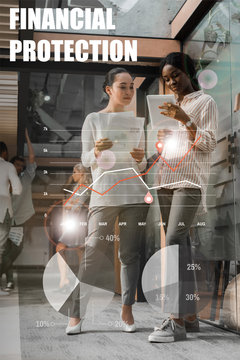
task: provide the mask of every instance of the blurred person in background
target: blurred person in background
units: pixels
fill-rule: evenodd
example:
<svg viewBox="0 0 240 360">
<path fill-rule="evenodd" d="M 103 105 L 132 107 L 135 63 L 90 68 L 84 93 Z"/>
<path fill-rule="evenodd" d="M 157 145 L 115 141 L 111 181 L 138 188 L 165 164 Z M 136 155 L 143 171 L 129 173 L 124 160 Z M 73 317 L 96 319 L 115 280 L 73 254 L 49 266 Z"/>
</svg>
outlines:
<svg viewBox="0 0 240 360">
<path fill-rule="evenodd" d="M 2 259 L 4 250 L 8 237 L 11 225 L 11 219 L 13 215 L 13 211 L 12 207 L 10 191 L 11 191 L 13 195 L 20 195 L 22 190 L 22 186 L 18 176 L 15 168 L 12 164 L 8 162 L 8 150 L 6 145 L 4 142 L 0 142 L 0 273 L 2 273 L 2 266 L 3 268 Z M 0 295 L 6 295 L 7 293 L 1 290 L 0 291 Z"/>
<path fill-rule="evenodd" d="M 67 290 L 69 283 L 67 275 L 67 263 L 61 259 L 66 260 L 67 250 L 71 250 L 67 253 L 73 255 L 70 261 L 74 261 L 74 265 L 78 267 L 81 259 L 82 253 L 84 249 L 85 239 L 87 235 L 87 221 L 90 198 L 90 192 L 88 189 L 81 197 L 75 196 L 70 199 L 66 205 L 62 207 L 62 215 L 57 221 L 57 225 L 60 230 L 61 235 L 56 246 L 56 251 L 58 254 L 58 264 L 60 275 L 60 280 L 59 287 L 63 292 Z M 82 184 L 88 186 L 91 184 L 91 176 L 87 169 L 80 162 L 73 167 L 73 173 L 68 180 L 67 185 L 74 184 L 72 191 L 75 192 L 78 188 L 80 193 L 86 188 L 79 188 Z"/>
<path fill-rule="evenodd" d="M 10 291 L 14 288 L 13 271 L 13 263 L 21 252 L 23 247 L 24 225 L 35 213 L 32 201 L 32 190 L 31 185 L 34 178 L 37 166 L 35 160 L 35 154 L 26 128 L 25 134 L 28 150 L 28 159 L 26 165 L 24 158 L 16 155 L 11 160 L 11 162 L 15 168 L 22 187 L 22 192 L 20 196 L 16 196 L 13 192 L 12 201 L 13 214 L 12 223 L 12 227 L 10 231 L 10 235 L 7 240 L 2 260 L 2 268 L 0 274 L 1 277 L 4 272 L 6 274 L 7 282 L 6 286 L 2 289 L 5 291 Z"/>
</svg>

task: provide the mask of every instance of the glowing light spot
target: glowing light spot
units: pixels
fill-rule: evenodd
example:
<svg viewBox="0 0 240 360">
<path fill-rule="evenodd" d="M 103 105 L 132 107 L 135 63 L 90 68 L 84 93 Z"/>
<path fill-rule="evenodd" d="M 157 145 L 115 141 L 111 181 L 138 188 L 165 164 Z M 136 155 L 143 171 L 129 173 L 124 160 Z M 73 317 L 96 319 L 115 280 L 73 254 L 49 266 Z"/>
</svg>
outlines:
<svg viewBox="0 0 240 360">
<path fill-rule="evenodd" d="M 199 74 L 198 79 L 200 86 L 204 89 L 210 89 L 214 88 L 217 84 L 218 80 L 218 77 L 216 73 L 212 70 L 206 69 L 208 70 L 204 70 Z"/>
<path fill-rule="evenodd" d="M 159 152 L 160 151 L 161 151 L 163 147 L 163 146 L 162 142 L 158 141 L 155 145 L 155 146 Z"/>
<path fill-rule="evenodd" d="M 69 219 L 65 219 L 61 224 L 61 226 L 63 226 L 65 232 L 73 232 L 75 231 L 77 227 L 77 223 L 76 219 L 68 218 Z"/>
<path fill-rule="evenodd" d="M 108 150 L 104 150 L 106 151 L 102 151 L 101 155 L 98 157 L 97 162 L 98 166 L 102 169 L 104 170 L 108 170 L 112 168 L 115 164 L 116 163 L 116 159 L 115 155 L 112 151 Z"/>
<path fill-rule="evenodd" d="M 170 138 L 166 140 L 166 144 L 165 144 L 169 149 L 173 151 L 177 149 L 177 142 L 175 138 L 174 137 L 170 137 Z"/>
<path fill-rule="evenodd" d="M 51 97 L 49 95 L 45 95 L 44 98 L 45 101 L 47 102 L 51 100 Z"/>
<path fill-rule="evenodd" d="M 144 200 L 147 204 L 151 204 L 153 202 L 153 198 L 150 192 L 149 192 L 145 195 Z"/>
</svg>

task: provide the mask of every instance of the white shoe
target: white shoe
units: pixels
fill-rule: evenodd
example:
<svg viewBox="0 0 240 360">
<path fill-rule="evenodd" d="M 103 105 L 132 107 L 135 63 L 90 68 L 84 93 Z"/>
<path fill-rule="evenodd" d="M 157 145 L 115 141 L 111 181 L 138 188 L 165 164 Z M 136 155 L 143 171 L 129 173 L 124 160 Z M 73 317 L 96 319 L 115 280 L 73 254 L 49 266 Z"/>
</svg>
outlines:
<svg viewBox="0 0 240 360">
<path fill-rule="evenodd" d="M 136 327 L 135 323 L 134 323 L 130 325 L 126 322 L 122 320 L 122 311 L 120 315 L 121 327 L 123 332 L 132 333 L 136 331 Z"/>
<path fill-rule="evenodd" d="M 148 338 L 149 342 L 168 343 L 186 339 L 186 331 L 185 326 L 181 326 L 174 321 L 173 319 L 169 318 L 165 320 L 164 320 L 161 326 L 160 327 L 156 327 L 154 328 L 154 332 L 150 334 Z"/>
<path fill-rule="evenodd" d="M 67 326 L 65 331 L 67 335 L 81 334 L 79 333 L 81 333 L 81 329 L 82 323 L 84 319 L 83 317 L 78 324 L 74 326 L 69 326 L 69 325 Z"/>
<path fill-rule="evenodd" d="M 9 294 L 10 293 L 6 291 L 2 291 L 0 288 L 0 296 L 8 296 Z"/>
<path fill-rule="evenodd" d="M 12 282 L 8 282 L 5 288 L 3 288 L 4 291 L 9 292 L 13 290 L 14 288 L 14 283 Z"/>
</svg>

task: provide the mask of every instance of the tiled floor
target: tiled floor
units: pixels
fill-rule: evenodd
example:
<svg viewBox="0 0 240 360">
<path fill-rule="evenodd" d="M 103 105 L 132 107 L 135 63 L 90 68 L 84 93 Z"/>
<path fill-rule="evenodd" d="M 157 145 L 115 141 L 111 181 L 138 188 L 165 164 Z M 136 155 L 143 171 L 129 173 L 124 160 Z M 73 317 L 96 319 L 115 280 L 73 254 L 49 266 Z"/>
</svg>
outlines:
<svg viewBox="0 0 240 360">
<path fill-rule="evenodd" d="M 67 318 L 54 310 L 47 301 L 42 289 L 42 273 L 38 272 L 21 272 L 18 277 L 18 288 L 9 296 L 0 298 L 1 307 L 0 312 L 0 359 L 5 360 L 63 360 L 67 359 L 106 360 L 139 360 L 143 359 L 150 360 L 154 359 L 195 360 L 205 359 L 212 360 L 240 360 L 240 337 L 232 333 L 218 329 L 206 324 L 201 323 L 201 332 L 197 334 L 189 334 L 188 340 L 171 344 L 149 344 L 147 338 L 153 327 L 161 322 L 161 319 L 147 303 L 137 303 L 134 307 L 134 313 L 139 332 L 132 334 L 122 333 L 118 322 L 120 310 L 120 297 L 116 296 L 106 310 L 100 313 L 94 317 L 94 322 L 86 319 L 83 324 L 83 334 L 74 336 L 65 336 L 65 329 Z"/>
</svg>

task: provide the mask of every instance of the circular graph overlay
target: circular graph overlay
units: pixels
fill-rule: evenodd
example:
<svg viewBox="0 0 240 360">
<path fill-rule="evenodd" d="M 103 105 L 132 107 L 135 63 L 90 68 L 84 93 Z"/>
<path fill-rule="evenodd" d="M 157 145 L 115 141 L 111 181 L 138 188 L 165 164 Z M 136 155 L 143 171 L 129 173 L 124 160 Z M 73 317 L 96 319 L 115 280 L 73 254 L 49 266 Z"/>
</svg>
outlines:
<svg viewBox="0 0 240 360">
<path fill-rule="evenodd" d="M 116 158 L 114 152 L 113 152 L 109 150 L 104 150 L 106 151 L 102 151 L 100 155 L 97 159 L 98 166 L 102 169 L 104 170 L 108 170 L 114 167 L 114 166 L 116 162 Z"/>
<path fill-rule="evenodd" d="M 174 303 L 171 298 L 172 298 L 172 294 L 175 294 L 177 300 L 179 297 L 179 277 L 178 250 L 178 246 L 172 246 L 170 247 L 166 247 L 160 250 L 153 255 L 148 261 L 144 269 L 142 277 L 142 286 L 145 297 L 148 302 L 155 310 L 165 312 L 169 312 L 169 308 L 171 312 L 177 313 L 179 308 L 178 302 Z M 163 267 L 167 270 L 167 266 L 171 266 L 171 271 L 164 271 Z"/>
<path fill-rule="evenodd" d="M 198 79 L 200 86 L 204 89 L 210 89 L 214 88 L 217 84 L 218 80 L 217 74 L 212 70 L 209 69 L 201 71 L 198 77 Z"/>
<path fill-rule="evenodd" d="M 144 269 L 142 277 L 142 287 L 146 299 L 153 309 L 159 313 L 170 313 L 180 317 L 184 314 L 198 313 L 206 307 L 212 299 L 213 295 L 213 287 L 209 288 L 209 274 L 213 272 L 210 266 L 210 262 L 204 259 L 199 257 L 195 260 L 189 261 L 188 247 L 181 248 L 177 245 L 171 245 L 163 248 L 155 253 L 148 261 Z"/>
<path fill-rule="evenodd" d="M 113 264 L 109 257 L 102 252 L 90 246 L 86 246 L 84 250 L 74 249 L 64 249 L 55 254 L 49 261 L 44 271 L 43 278 L 43 287 L 45 295 L 49 303 L 55 310 L 68 317 L 84 317 L 93 320 L 95 315 L 106 309 L 112 300 L 114 293 L 114 269 Z"/>
</svg>

